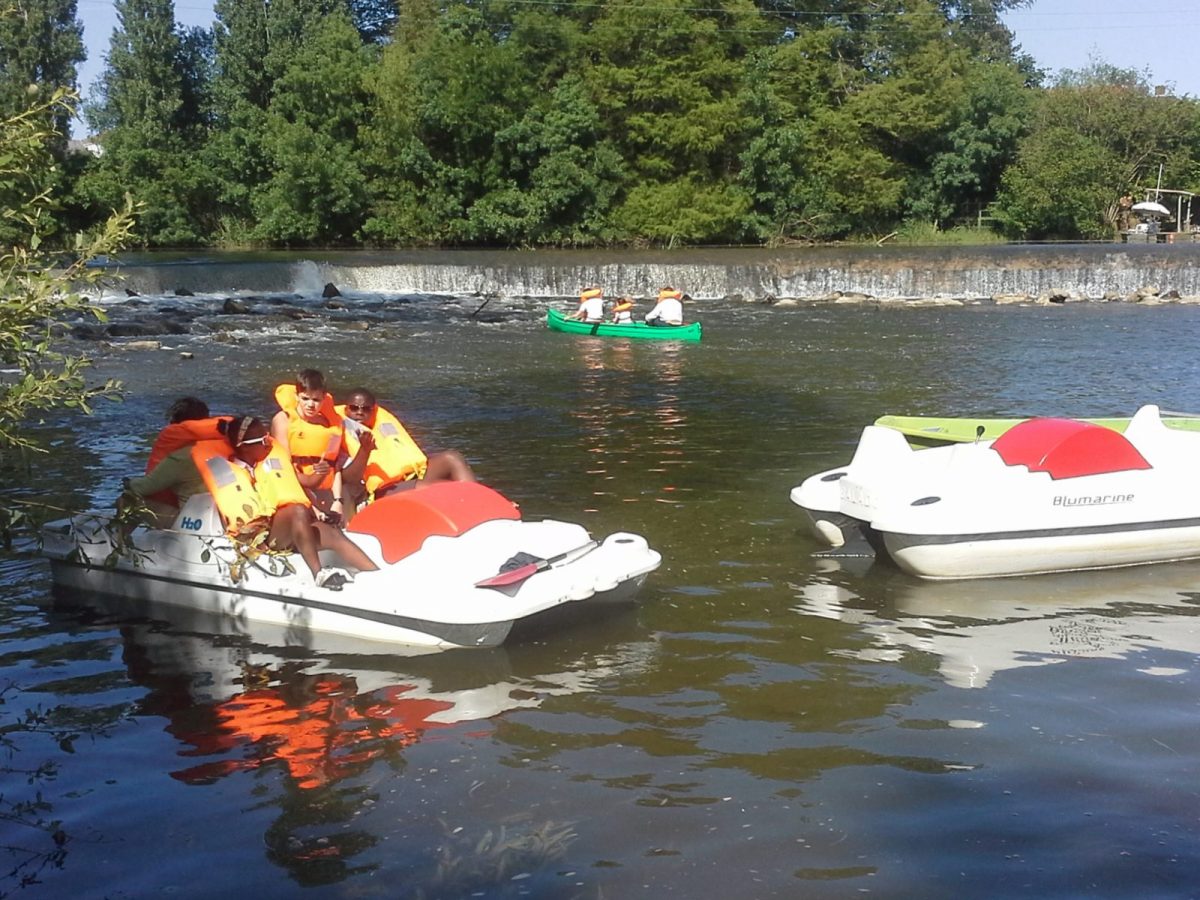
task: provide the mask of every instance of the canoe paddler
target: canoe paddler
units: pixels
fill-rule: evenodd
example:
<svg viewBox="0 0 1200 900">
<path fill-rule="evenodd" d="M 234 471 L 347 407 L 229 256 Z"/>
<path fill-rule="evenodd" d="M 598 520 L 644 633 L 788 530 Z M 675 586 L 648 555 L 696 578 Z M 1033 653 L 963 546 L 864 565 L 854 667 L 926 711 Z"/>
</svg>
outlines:
<svg viewBox="0 0 1200 900">
<path fill-rule="evenodd" d="M 683 295 L 675 288 L 668 286 L 659 291 L 656 306 L 646 315 L 644 320 L 646 324 L 658 326 L 679 326 L 683 324 Z"/>
<path fill-rule="evenodd" d="M 575 313 L 564 317 L 570 320 L 579 320 L 589 323 L 602 323 L 604 319 L 603 291 L 597 287 L 589 287 L 580 292 L 579 306 Z"/>
</svg>

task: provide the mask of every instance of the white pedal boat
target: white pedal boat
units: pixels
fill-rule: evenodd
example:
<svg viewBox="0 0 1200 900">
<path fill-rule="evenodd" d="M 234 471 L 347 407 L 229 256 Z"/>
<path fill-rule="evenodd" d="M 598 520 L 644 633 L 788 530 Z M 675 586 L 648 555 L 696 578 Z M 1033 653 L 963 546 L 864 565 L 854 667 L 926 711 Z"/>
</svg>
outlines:
<svg viewBox="0 0 1200 900">
<path fill-rule="evenodd" d="M 814 475 L 792 491 L 791 499 L 807 513 L 815 535 L 836 555 L 887 554 L 901 569 L 920 577 L 938 579 L 990 577 L 1127 566 L 1200 557 L 1200 434 L 1166 428 L 1155 406 L 1142 407 L 1123 433 L 1077 420 L 1035 419 L 1017 425 L 995 440 L 914 450 L 899 432 L 874 425 L 865 428 L 850 465 Z"/>
<path fill-rule="evenodd" d="M 285 627 L 430 648 L 491 647 L 503 643 L 514 627 L 591 608 L 632 601 L 648 575 L 662 560 L 641 536 L 619 532 L 593 543 L 583 526 L 550 520 L 523 522 L 511 501 L 481 484 L 444 482 L 390 495 L 365 508 L 352 522 L 346 534 L 380 567 L 378 571 L 355 573 L 354 580 L 337 591 L 319 587 L 298 555 L 259 557 L 247 564 L 224 533 L 220 517 L 207 493 L 189 499 L 170 529 L 138 528 L 130 536 L 137 553 L 115 554 L 107 515 L 90 513 L 50 523 L 43 530 L 43 553 L 50 561 L 56 586 L 162 603 Z M 476 583 L 495 575 L 518 552 L 552 564 L 513 585 L 481 588 Z M 322 550 L 322 564 L 343 564 Z"/>
</svg>

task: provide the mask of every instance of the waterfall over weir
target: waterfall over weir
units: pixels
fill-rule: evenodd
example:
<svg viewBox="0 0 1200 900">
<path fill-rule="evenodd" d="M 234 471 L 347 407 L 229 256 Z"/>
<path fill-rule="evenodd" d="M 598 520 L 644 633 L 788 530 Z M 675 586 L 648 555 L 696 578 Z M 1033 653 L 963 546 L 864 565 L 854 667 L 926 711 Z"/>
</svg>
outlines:
<svg viewBox="0 0 1200 900">
<path fill-rule="evenodd" d="M 778 298 L 819 299 L 840 291 L 884 299 L 947 297 L 971 299 L 1010 294 L 1040 295 L 1051 292 L 1089 299 L 1128 294 L 1146 288 L 1200 297 L 1200 245 L 1104 245 L 1008 245 L 962 248 L 821 247 L 778 250 L 721 248 L 672 251 L 380 251 L 248 254 L 217 253 L 186 257 L 175 254 L 129 254 L 110 267 L 123 278 L 115 290 L 127 288 L 141 294 L 252 292 L 319 293 L 327 282 L 352 291 L 408 294 L 490 294 L 536 298 L 573 297 L 583 285 L 599 285 L 609 294 L 629 293 L 643 298 L 670 284 L 698 298 Z"/>
</svg>

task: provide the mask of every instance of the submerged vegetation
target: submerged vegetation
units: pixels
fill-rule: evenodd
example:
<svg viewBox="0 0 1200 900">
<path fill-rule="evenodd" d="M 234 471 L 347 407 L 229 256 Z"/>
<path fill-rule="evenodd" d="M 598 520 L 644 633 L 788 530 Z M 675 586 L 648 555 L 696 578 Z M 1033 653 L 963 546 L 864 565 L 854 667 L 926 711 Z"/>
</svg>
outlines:
<svg viewBox="0 0 1200 900">
<path fill-rule="evenodd" d="M 213 29 L 179 28 L 171 0 L 115 0 L 119 23 L 86 115 L 99 154 L 66 155 L 60 141 L 51 148 L 63 163 L 52 187 L 67 231 L 93 228 L 130 193 L 145 206 L 134 237 L 143 245 L 676 246 L 705 243 L 783 244 L 837 240 L 974 241 L 989 231 L 1016 240 L 1100 238 L 1114 234 L 1119 196 L 1152 186 L 1160 170 L 1173 188 L 1200 187 L 1200 104 L 1156 89 L 1142 74 L 1097 63 L 1047 83 L 999 17 L 1026 0 L 905 0 L 779 3 L 756 0 L 566 3 L 537 0 L 411 0 L 216 0 Z M 0 75 L 0 103 L 20 97 L 26 85 L 69 85 L 81 53 L 74 2 L 24 0 L 39 16 L 8 20 L 0 44 L 26 49 Z M 35 20 L 58 41 L 39 41 L 21 28 Z"/>
</svg>

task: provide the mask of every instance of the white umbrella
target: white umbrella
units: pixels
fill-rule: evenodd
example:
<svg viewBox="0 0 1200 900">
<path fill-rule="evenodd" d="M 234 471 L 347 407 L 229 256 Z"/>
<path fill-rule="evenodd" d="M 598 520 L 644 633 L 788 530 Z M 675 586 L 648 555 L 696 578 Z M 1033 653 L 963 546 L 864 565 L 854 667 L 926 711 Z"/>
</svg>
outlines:
<svg viewBox="0 0 1200 900">
<path fill-rule="evenodd" d="M 1159 203 L 1150 201 L 1145 201 L 1133 204 L 1132 209 L 1135 212 L 1150 215 L 1168 216 L 1172 213 L 1165 206 Z"/>
</svg>

